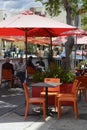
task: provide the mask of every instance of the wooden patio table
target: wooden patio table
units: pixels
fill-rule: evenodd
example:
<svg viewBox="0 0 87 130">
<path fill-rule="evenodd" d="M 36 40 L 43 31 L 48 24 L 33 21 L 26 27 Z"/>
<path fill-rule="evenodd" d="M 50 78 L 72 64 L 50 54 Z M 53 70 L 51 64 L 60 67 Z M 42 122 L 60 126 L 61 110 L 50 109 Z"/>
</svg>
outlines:
<svg viewBox="0 0 87 130">
<path fill-rule="evenodd" d="M 52 87 L 53 88 L 61 85 L 63 83 L 59 83 L 47 82 L 48 83 L 42 82 L 37 82 L 39 83 L 34 83 L 30 86 L 34 87 L 38 87 L 36 88 L 41 87 L 45 88 L 45 91 L 46 95 L 45 93 L 46 105 L 46 114 L 49 115 L 48 108 L 48 88 L 50 87 L 51 88 Z"/>
</svg>

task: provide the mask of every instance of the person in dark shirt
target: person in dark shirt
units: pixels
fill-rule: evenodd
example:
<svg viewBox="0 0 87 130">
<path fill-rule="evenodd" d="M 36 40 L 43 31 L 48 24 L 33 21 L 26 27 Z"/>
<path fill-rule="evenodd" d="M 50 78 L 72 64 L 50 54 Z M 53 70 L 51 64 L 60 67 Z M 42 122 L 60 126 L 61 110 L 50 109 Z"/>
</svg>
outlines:
<svg viewBox="0 0 87 130">
<path fill-rule="evenodd" d="M 11 69 L 12 71 L 13 76 L 14 74 L 14 69 L 13 64 L 10 63 L 10 58 L 8 57 L 6 57 L 6 59 L 5 63 L 2 64 L 2 69 Z"/>
<path fill-rule="evenodd" d="M 45 64 L 42 57 L 39 57 L 39 59 L 36 63 L 37 67 L 37 70 L 41 71 L 41 72 L 45 70 Z"/>
<path fill-rule="evenodd" d="M 38 64 L 40 66 L 41 66 L 45 68 L 45 64 L 42 57 L 39 57 L 39 60 L 35 63 Z"/>
<path fill-rule="evenodd" d="M 30 56 L 27 62 L 27 66 L 29 66 L 35 69 L 36 69 L 36 68 L 32 61 L 33 57 L 31 56 Z"/>
<path fill-rule="evenodd" d="M 12 63 L 10 63 L 10 58 L 8 57 L 6 57 L 5 63 L 2 64 L 2 69 L 12 70 L 12 77 L 14 77 L 14 67 Z M 13 87 L 14 82 L 13 78 L 12 80 L 12 84 L 11 84 Z"/>
</svg>

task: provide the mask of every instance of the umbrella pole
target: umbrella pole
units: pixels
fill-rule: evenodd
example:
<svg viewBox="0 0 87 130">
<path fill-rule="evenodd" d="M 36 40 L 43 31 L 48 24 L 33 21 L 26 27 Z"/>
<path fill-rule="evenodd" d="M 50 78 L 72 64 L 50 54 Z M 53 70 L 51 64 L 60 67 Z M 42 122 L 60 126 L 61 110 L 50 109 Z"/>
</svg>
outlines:
<svg viewBox="0 0 87 130">
<path fill-rule="evenodd" d="M 83 60 L 83 51 L 84 49 L 82 44 L 82 46 L 82 62 Z"/>
<path fill-rule="evenodd" d="M 76 40 L 75 43 L 76 41 L 75 48 L 75 54 L 74 63 L 74 67 L 76 67 L 76 56 L 77 44 L 77 34 L 76 36 Z"/>
<path fill-rule="evenodd" d="M 52 54 L 53 56 L 52 49 L 52 37 L 50 37 L 50 38 L 49 51 L 48 57 L 49 67 L 51 64 L 53 59 L 51 58 L 53 58 Z"/>
<path fill-rule="evenodd" d="M 50 57 L 52 61 L 53 56 L 52 47 L 52 37 L 50 37 L 50 45 L 51 45 L 50 49 L 51 53 L 50 51 L 51 57 Z"/>
<path fill-rule="evenodd" d="M 26 58 L 25 56 L 26 68 L 26 83 L 27 81 L 27 28 L 25 31 L 25 52 L 26 56 L 25 54 Z"/>
</svg>

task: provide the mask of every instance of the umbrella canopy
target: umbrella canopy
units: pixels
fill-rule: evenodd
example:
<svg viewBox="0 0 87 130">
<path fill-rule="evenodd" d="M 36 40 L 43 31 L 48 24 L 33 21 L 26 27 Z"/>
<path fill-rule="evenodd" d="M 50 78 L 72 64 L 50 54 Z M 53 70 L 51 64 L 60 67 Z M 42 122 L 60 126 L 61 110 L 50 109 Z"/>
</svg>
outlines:
<svg viewBox="0 0 87 130">
<path fill-rule="evenodd" d="M 28 37 L 28 42 L 31 43 L 35 44 L 44 45 L 48 46 L 50 43 L 50 38 L 48 37 Z M 24 36 L 19 37 L 21 36 L 1 36 L 0 38 L 7 41 L 11 41 L 15 42 L 22 41 L 24 42 L 25 41 Z M 52 45 L 54 45 L 53 42 Z"/>
<path fill-rule="evenodd" d="M 87 35 L 87 31 L 83 30 L 79 28 L 80 29 L 72 30 L 65 32 L 61 33 L 61 36 L 65 36 L 78 35 Z"/>
<path fill-rule="evenodd" d="M 57 43 L 55 44 L 61 43 L 65 43 L 67 40 L 67 36 L 60 36 L 56 37 L 53 41 L 53 43 Z"/>
<path fill-rule="evenodd" d="M 77 44 L 87 44 L 87 36 L 81 35 L 82 36 L 77 36 Z"/>
<path fill-rule="evenodd" d="M 74 26 L 72 26 L 62 23 L 56 21 L 48 18 L 36 15 L 31 12 L 26 12 L 22 13 L 7 19 L 1 22 L 0 23 L 0 36 L 25 36 L 25 32 L 27 32 L 27 37 L 30 33 L 30 37 L 31 35 L 35 37 L 36 36 L 57 36 L 61 33 L 65 31 L 76 29 Z M 33 29 L 35 30 L 32 30 Z"/>
<path fill-rule="evenodd" d="M 77 35 L 77 42 L 74 43 L 76 44 L 87 44 L 87 36 L 83 35 Z M 58 36 L 60 37 L 56 37 L 55 40 L 54 39 L 52 43 L 57 43 L 55 44 L 61 43 L 65 43 L 67 41 L 68 37 L 66 36 Z"/>
</svg>

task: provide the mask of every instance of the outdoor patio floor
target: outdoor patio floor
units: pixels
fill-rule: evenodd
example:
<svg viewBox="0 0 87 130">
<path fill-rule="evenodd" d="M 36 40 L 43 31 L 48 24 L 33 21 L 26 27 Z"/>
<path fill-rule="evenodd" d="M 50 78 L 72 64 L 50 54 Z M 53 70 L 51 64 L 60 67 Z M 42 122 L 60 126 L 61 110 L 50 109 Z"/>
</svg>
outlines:
<svg viewBox="0 0 87 130">
<path fill-rule="evenodd" d="M 24 130 L 78 130 L 87 129 L 87 104 L 84 100 L 84 98 L 83 97 L 81 101 L 78 101 L 79 111 L 79 116 L 77 120 L 74 118 L 74 114 L 72 108 L 70 107 L 64 107 L 64 109 L 62 111 L 62 115 L 60 119 L 57 118 L 57 114 L 55 114 L 51 117 L 52 116 L 48 116 L 46 119 L 46 122 L 44 122 L 42 115 L 37 114 L 39 115 L 38 116 L 34 115 L 29 115 L 26 120 L 27 121 L 24 121 L 24 117 L 25 105 L 25 99 L 24 92 L 22 88 L 13 88 L 11 89 L 3 87 L 1 88 L 0 89 L 0 130 L 19 130 L 17 129 Z M 32 113 L 33 112 L 31 108 L 35 106 L 32 105 L 30 109 L 30 113 Z M 30 89 L 31 91 L 31 86 Z"/>
</svg>

